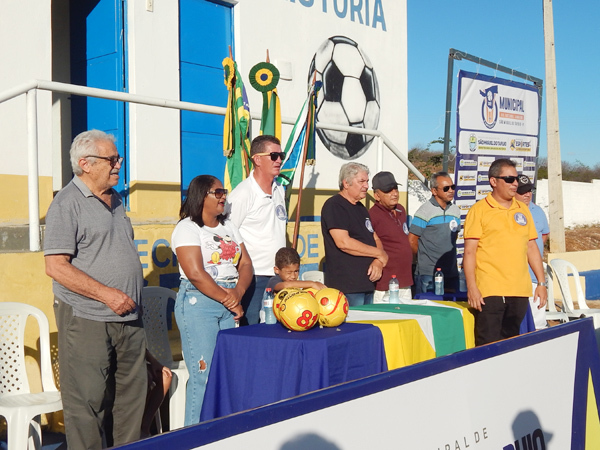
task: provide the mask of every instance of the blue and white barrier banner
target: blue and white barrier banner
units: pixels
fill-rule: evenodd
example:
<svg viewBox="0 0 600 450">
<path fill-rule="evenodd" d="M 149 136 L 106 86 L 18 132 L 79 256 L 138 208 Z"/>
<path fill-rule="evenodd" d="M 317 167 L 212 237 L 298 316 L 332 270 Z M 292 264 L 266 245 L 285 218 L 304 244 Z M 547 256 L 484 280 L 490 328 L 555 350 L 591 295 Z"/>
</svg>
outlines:
<svg viewBox="0 0 600 450">
<path fill-rule="evenodd" d="M 475 202 L 484 198 L 491 189 L 488 178 L 489 167 L 494 160 L 501 158 L 509 158 L 516 162 L 518 173 L 527 175 L 535 184 L 539 133 L 540 106 L 538 88 L 531 85 L 464 71 L 459 71 L 457 104 L 457 147 L 455 165 L 455 182 L 457 186 L 455 199 L 460 206 L 463 222 L 469 209 Z M 459 239 L 458 244 L 462 250 L 463 240 Z"/>
<path fill-rule="evenodd" d="M 122 447 L 129 449 L 165 448 L 190 449 L 197 448 L 210 449 L 259 448 L 263 450 L 319 449 L 362 450 L 366 449 L 491 450 L 600 449 L 600 427 L 598 393 L 600 389 L 600 360 L 591 319 L 583 319 L 540 331 L 340 385 L 256 409 L 169 433 Z"/>
</svg>

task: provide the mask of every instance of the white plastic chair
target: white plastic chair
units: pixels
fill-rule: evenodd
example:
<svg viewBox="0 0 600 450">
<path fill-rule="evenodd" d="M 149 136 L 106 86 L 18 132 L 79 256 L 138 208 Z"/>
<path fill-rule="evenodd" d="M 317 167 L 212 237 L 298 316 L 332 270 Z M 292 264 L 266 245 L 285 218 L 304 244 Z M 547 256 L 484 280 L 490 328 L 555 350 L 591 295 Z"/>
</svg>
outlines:
<svg viewBox="0 0 600 450">
<path fill-rule="evenodd" d="M 547 320 L 556 320 L 562 322 L 568 322 L 570 317 L 564 312 L 558 310 L 555 304 L 554 289 L 553 291 L 554 274 L 552 269 L 550 265 L 543 263 L 545 273 L 546 277 L 546 281 L 548 284 L 547 292 L 548 292 L 547 306 L 546 317 Z"/>
<path fill-rule="evenodd" d="M 173 361 L 168 335 L 167 318 L 167 307 L 169 298 L 175 299 L 177 294 L 173 290 L 162 287 L 144 287 L 142 293 L 143 319 L 148 349 L 161 364 L 172 369 L 173 376 L 169 393 L 169 422 L 170 430 L 184 427 L 185 405 L 185 391 L 189 375 L 184 361 Z"/>
<path fill-rule="evenodd" d="M 0 303 L 0 357 L 2 377 L 0 381 L 0 415 L 6 417 L 8 432 L 8 450 L 23 450 L 29 448 L 40 448 L 42 439 L 40 421 L 40 415 L 62 410 L 62 403 L 60 393 L 57 389 L 53 376 L 50 353 L 49 327 L 48 320 L 43 312 L 37 308 L 26 304 L 14 302 Z M 40 338 L 40 361 L 42 388 L 44 392 L 36 393 L 31 393 L 26 370 L 24 336 L 26 324 L 28 316 L 33 316 L 38 322 Z"/>
<path fill-rule="evenodd" d="M 316 281 L 322 283 L 324 283 L 324 272 L 320 271 L 307 271 L 302 274 L 302 280 L 305 281 Z"/>
<path fill-rule="evenodd" d="M 600 309 L 590 309 L 587 305 L 581 284 L 579 273 L 575 266 L 568 261 L 560 259 L 553 259 L 550 264 L 559 284 L 563 300 L 563 308 L 565 312 L 570 318 L 593 317 L 595 329 L 600 329 Z M 579 309 L 575 309 L 569 283 L 568 271 L 572 271 Z"/>
</svg>

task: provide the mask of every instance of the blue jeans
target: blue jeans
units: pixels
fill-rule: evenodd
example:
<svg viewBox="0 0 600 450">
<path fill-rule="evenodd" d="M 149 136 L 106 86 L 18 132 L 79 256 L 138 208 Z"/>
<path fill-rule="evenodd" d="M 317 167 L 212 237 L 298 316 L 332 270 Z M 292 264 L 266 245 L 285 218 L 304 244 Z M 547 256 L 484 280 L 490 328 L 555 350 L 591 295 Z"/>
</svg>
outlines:
<svg viewBox="0 0 600 450">
<path fill-rule="evenodd" d="M 175 305 L 175 316 L 181 337 L 183 355 L 189 374 L 189 378 L 186 389 L 185 426 L 199 423 L 202 404 L 216 342 L 217 335 L 220 330 L 235 327 L 234 315 L 220 303 L 208 297 L 194 287 L 188 280 L 182 279 Z M 236 282 L 216 282 L 220 287 L 235 288 Z"/>
<path fill-rule="evenodd" d="M 244 311 L 244 317 L 240 320 L 240 325 L 250 325 L 259 323 L 259 314 L 262 307 L 262 302 L 264 293 L 271 276 L 263 276 L 255 275 L 252 280 L 242 299 L 242 304 Z"/>
<path fill-rule="evenodd" d="M 372 304 L 373 300 L 374 292 L 360 292 L 362 293 L 357 293 L 345 294 L 350 306 L 356 306 Z"/>
<path fill-rule="evenodd" d="M 415 293 L 417 294 L 429 292 L 434 292 L 434 285 L 433 276 L 425 275 L 415 275 Z"/>
</svg>

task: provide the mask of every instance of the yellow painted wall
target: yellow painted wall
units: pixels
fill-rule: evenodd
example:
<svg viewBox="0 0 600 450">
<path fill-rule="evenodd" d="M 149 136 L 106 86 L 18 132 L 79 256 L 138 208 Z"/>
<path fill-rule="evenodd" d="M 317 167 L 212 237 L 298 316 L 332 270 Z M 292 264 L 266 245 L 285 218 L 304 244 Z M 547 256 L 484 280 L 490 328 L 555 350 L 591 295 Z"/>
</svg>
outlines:
<svg viewBox="0 0 600 450">
<path fill-rule="evenodd" d="M 134 223 L 157 222 L 170 222 L 175 223 L 178 219 L 181 202 L 181 187 L 179 183 L 141 182 L 133 182 L 130 187 L 129 204 L 129 209 L 128 214 Z"/>
<path fill-rule="evenodd" d="M 29 219 L 28 182 L 28 177 L 20 175 L 6 175 L 0 175 L 0 224 L 7 224 L 7 225 L 28 223 Z M 52 181 L 52 177 L 39 177 L 39 192 L 40 218 L 45 217 L 46 212 L 53 198 Z"/>
</svg>

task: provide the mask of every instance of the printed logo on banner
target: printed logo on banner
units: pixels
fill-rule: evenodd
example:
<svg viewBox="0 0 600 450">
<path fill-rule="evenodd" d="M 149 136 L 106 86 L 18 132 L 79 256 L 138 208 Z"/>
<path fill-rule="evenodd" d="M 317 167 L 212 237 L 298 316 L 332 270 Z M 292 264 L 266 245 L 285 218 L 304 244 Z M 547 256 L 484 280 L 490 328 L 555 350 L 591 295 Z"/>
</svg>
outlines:
<svg viewBox="0 0 600 450">
<path fill-rule="evenodd" d="M 528 169 L 531 170 L 535 171 L 536 165 L 534 161 L 524 161 L 523 165 L 523 169 L 526 170 Z"/>
<path fill-rule="evenodd" d="M 480 186 L 482 187 L 478 187 L 477 191 L 476 200 L 480 200 L 486 197 L 492 190 L 490 186 Z"/>
<path fill-rule="evenodd" d="M 491 165 L 491 164 L 494 160 L 495 159 L 485 158 L 479 158 L 478 163 L 478 170 L 485 170 L 487 171 Z"/>
<path fill-rule="evenodd" d="M 475 191 L 474 190 L 466 189 L 458 189 L 457 193 L 457 197 L 461 198 L 462 197 L 469 196 L 473 196 L 475 195 Z"/>
<path fill-rule="evenodd" d="M 477 138 L 475 134 L 470 134 L 469 137 L 469 149 L 471 152 L 475 152 L 477 149 Z"/>
<path fill-rule="evenodd" d="M 477 162 L 476 160 L 462 159 L 461 158 L 459 165 L 462 167 L 475 167 L 477 166 Z"/>
<path fill-rule="evenodd" d="M 488 174 L 481 173 L 477 175 L 477 181 L 478 183 L 489 182 L 489 178 Z"/>
<path fill-rule="evenodd" d="M 475 184 L 476 178 L 476 173 L 473 171 L 459 171 L 458 176 L 458 183 L 462 185 Z"/>
<path fill-rule="evenodd" d="M 516 450 L 521 448 L 526 449 L 545 449 L 547 448 L 545 440 L 544 433 L 539 427 L 531 433 L 524 436 L 519 440 L 514 441 L 514 445 L 512 444 L 505 445 L 501 450 Z"/>
<path fill-rule="evenodd" d="M 498 93 L 498 85 L 493 85 L 484 90 L 481 90 L 480 93 L 484 98 L 482 102 L 482 117 L 484 125 L 489 129 L 493 129 L 496 124 L 498 117 L 498 106 L 496 100 L 496 96 Z"/>
</svg>

